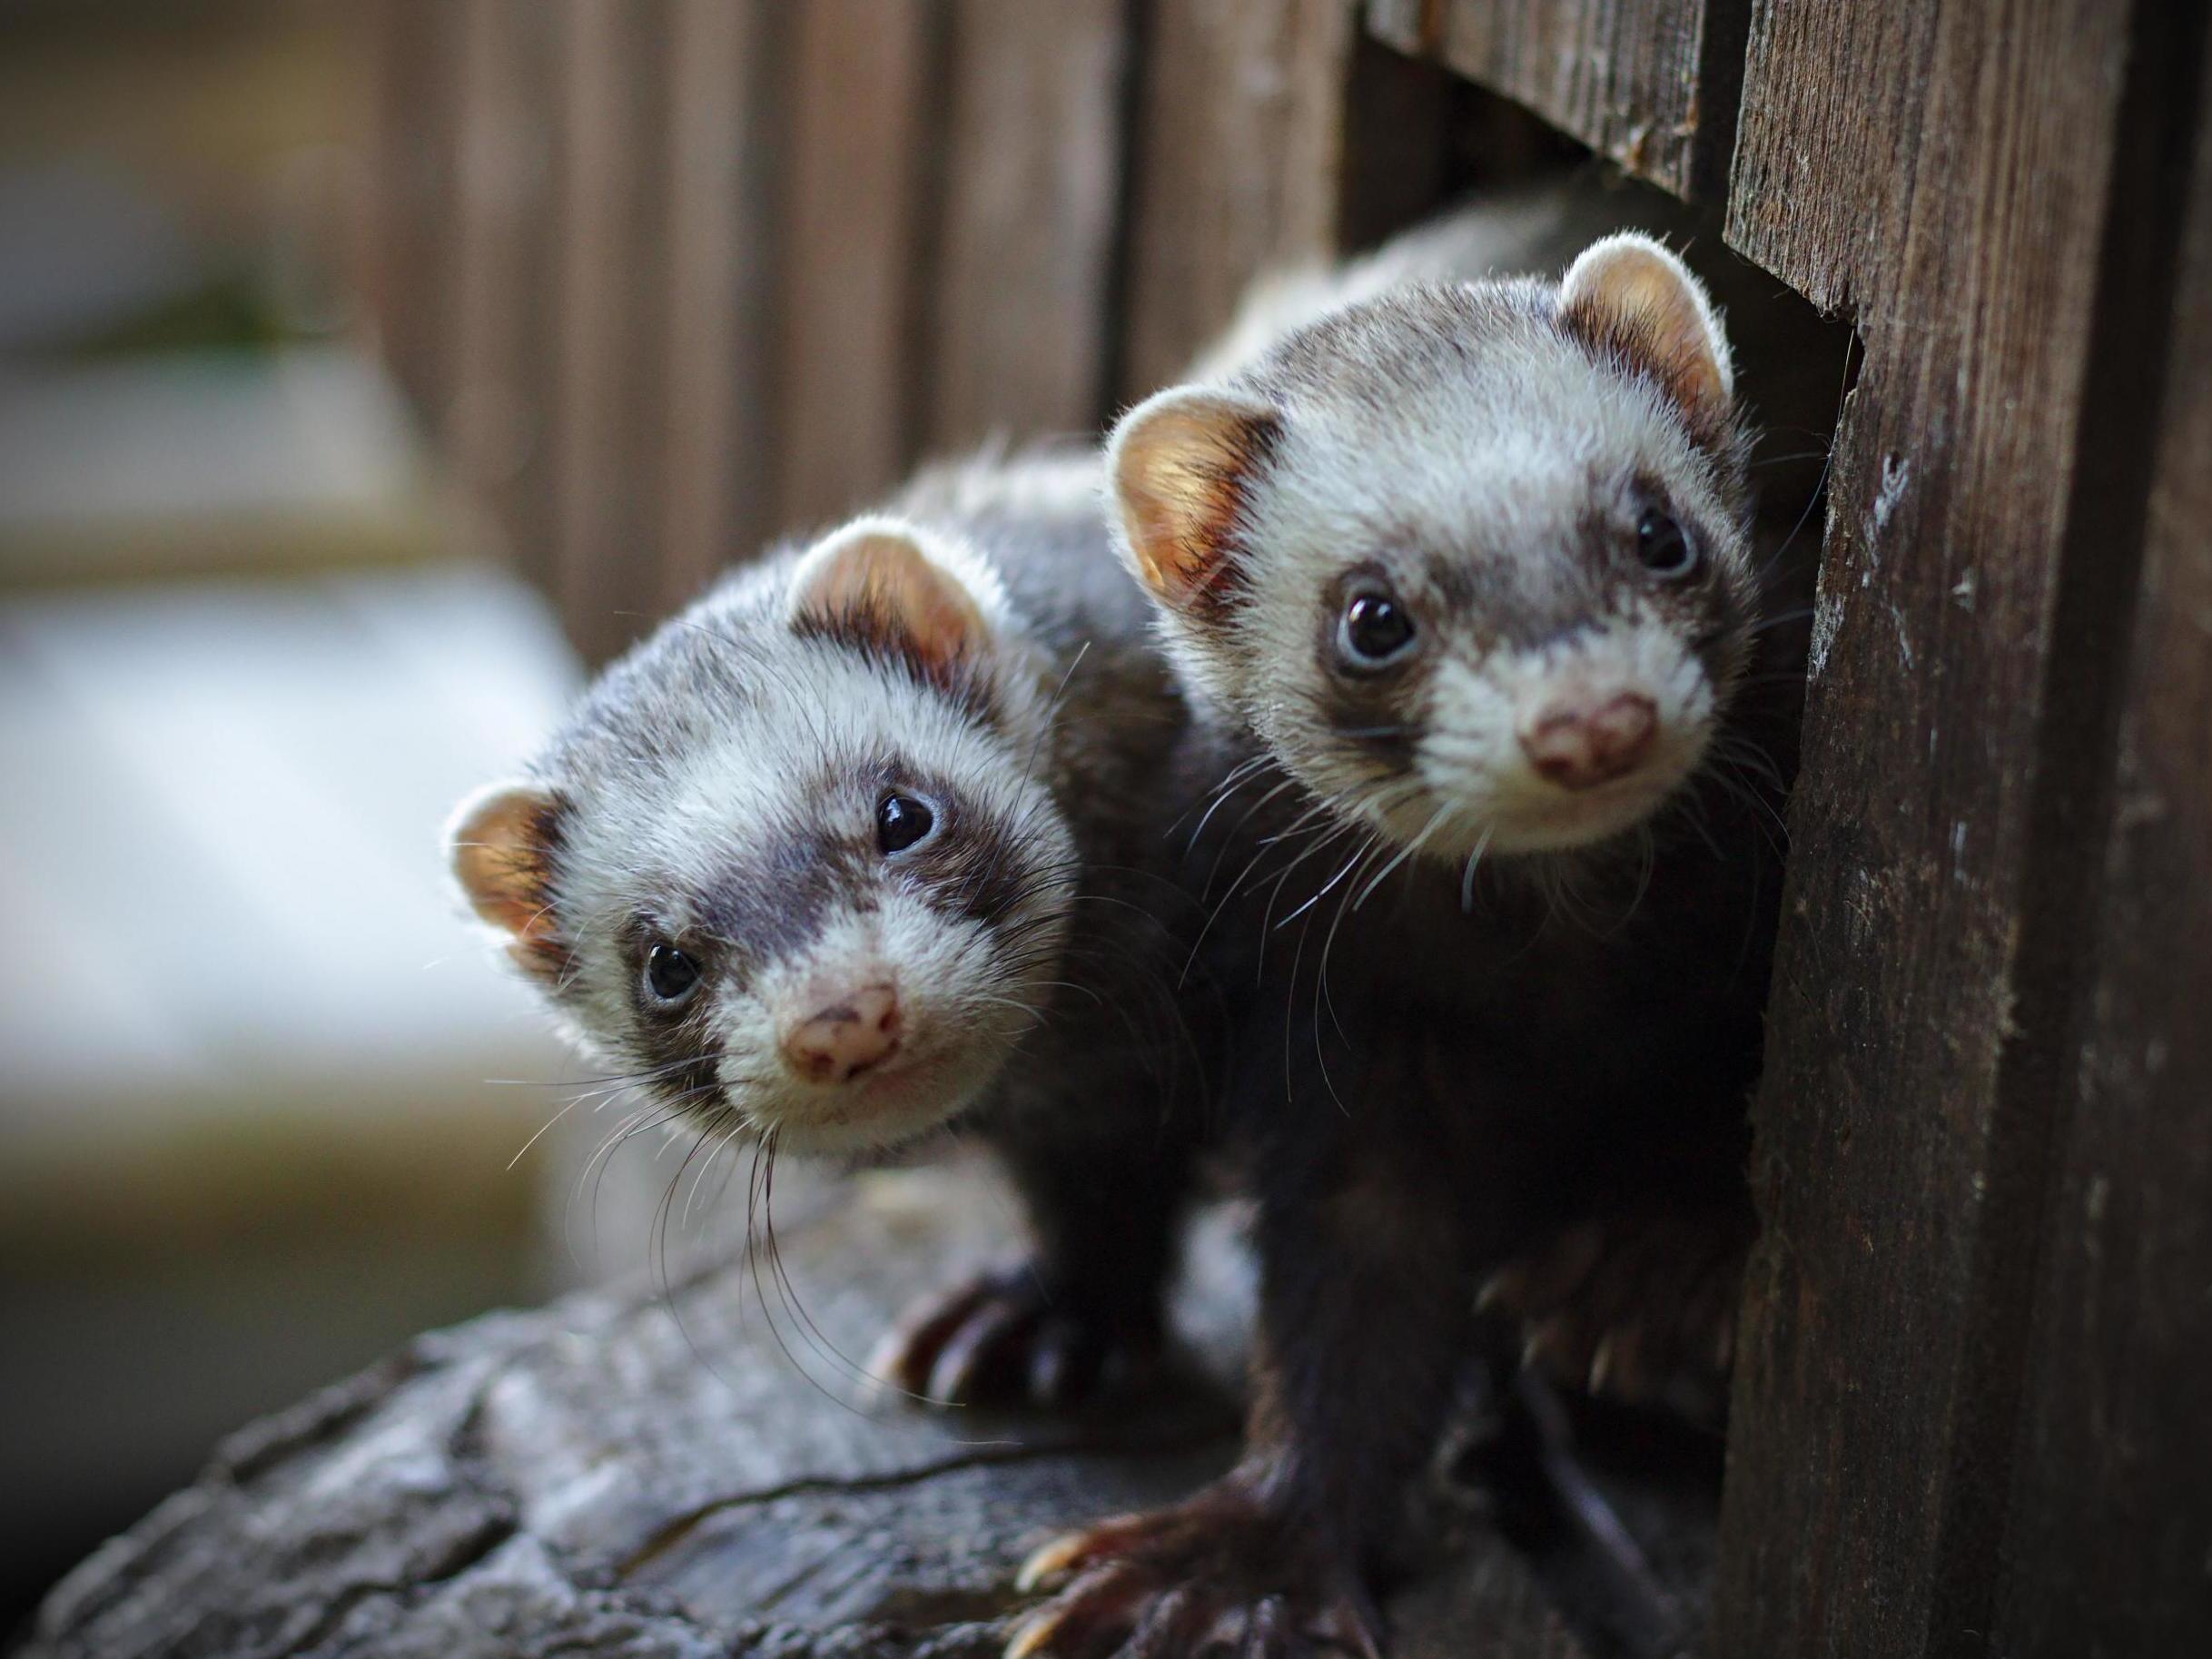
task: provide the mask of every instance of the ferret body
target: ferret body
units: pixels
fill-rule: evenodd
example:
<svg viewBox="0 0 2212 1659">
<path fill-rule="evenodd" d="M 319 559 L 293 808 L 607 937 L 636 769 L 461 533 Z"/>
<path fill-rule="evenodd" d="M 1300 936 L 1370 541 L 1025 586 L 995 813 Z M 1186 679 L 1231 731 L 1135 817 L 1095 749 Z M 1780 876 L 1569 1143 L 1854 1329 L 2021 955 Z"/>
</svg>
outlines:
<svg viewBox="0 0 2212 1659">
<path fill-rule="evenodd" d="M 1239 1008 L 1232 1112 L 1253 1149 L 1262 1300 L 1258 1383 L 1244 1460 L 1187 1503 L 1071 1535 L 1032 1560 L 1027 1582 L 1065 1587 L 1030 1619 L 1012 1653 L 1289 1652 L 1317 1639 L 1373 1653 L 1382 1638 L 1370 1592 L 1475 1337 L 1476 1288 L 1497 1279 L 1536 1315 L 1608 1279 L 1629 1286 L 1620 1340 L 1661 1345 L 1632 1304 L 1655 1297 L 1684 1330 L 1724 1333 L 1750 1214 L 1742 1170 L 1780 881 L 1779 804 L 1795 729 L 1793 676 L 1771 642 L 1729 348 L 1703 286 L 1657 242 L 1622 234 L 1589 245 L 1563 279 L 1397 286 L 1333 310 L 1211 380 L 1160 393 L 1122 419 L 1108 453 L 1117 537 L 1227 762 L 1207 828 L 1226 873 L 1207 946 L 1224 984 L 1258 986 Z"/>
<path fill-rule="evenodd" d="M 1035 1259 L 982 1278 L 914 1311 L 876 1357 L 886 1380 L 934 1400 L 1065 1399 L 1155 1346 L 1175 1223 L 1225 1035 L 1220 1003 L 1190 971 L 1200 922 L 1181 825 L 1216 754 L 1152 641 L 1149 603 L 1111 557 L 1096 453 L 977 457 L 924 471 L 866 519 L 743 569 L 609 669 L 521 782 L 488 789 L 459 813 L 449 836 L 459 884 L 580 1043 L 632 1073 L 705 1133 L 759 1135 L 785 1150 L 865 1153 L 961 1123 L 1000 1152 L 1031 1214 Z M 1347 270 L 1293 272 L 1261 287 L 1200 366 L 1229 365 L 1345 301 L 1415 275 L 1477 272 L 1519 245 L 1527 218 L 1488 211 L 1431 227 Z M 870 819 L 895 796 L 923 803 L 934 832 L 908 850 L 869 846 Z"/>
<path fill-rule="evenodd" d="M 888 1381 L 940 1400 L 1069 1397 L 1150 1349 L 1211 1049 L 1202 1002 L 1169 989 L 1187 963 L 1194 906 L 1176 896 L 1167 830 L 1189 788 L 1175 775 L 1187 708 L 1147 637 L 1146 606 L 1108 554 L 1095 455 L 977 459 L 923 474 L 875 514 L 738 572 L 608 669 L 520 782 L 489 790 L 461 809 L 450 835 L 459 884 L 577 1038 L 708 1134 L 755 1136 L 775 1150 L 853 1155 L 912 1141 L 948 1124 L 970 1125 L 1002 1155 L 1031 1212 L 1035 1257 L 918 1309 L 878 1357 Z"/>
</svg>

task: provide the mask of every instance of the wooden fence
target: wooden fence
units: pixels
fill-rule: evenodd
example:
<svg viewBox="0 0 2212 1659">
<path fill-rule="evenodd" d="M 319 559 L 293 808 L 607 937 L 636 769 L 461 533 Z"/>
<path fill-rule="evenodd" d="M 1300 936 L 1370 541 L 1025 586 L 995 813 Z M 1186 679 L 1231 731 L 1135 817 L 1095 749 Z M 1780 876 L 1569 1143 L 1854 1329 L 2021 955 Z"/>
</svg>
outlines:
<svg viewBox="0 0 2212 1659">
<path fill-rule="evenodd" d="M 1713 1652 L 1734 1658 L 2202 1652 L 2212 1615 L 2212 148 L 2204 6 L 2158 0 L 2012 0 L 1886 7 L 1747 0 L 387 0 L 379 311 L 390 360 L 522 568 L 554 593 L 580 647 L 603 656 L 767 532 L 830 518 L 934 452 L 992 431 L 1090 430 L 1117 400 L 1169 375 L 1260 264 L 1366 240 L 1437 201 L 1527 134 L 1471 103 L 1485 86 L 1662 186 L 1724 209 L 1731 244 L 1857 328 L 1863 358 L 1837 446 L 1754 1181 L 1767 1227 L 1748 1292 L 1731 1436 Z"/>
</svg>

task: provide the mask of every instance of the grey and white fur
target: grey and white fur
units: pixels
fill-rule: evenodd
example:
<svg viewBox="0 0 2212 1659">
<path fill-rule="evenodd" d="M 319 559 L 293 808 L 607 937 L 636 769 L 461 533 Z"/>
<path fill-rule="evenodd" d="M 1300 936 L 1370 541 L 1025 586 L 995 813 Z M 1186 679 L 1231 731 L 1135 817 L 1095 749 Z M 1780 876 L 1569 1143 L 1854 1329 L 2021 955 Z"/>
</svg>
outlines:
<svg viewBox="0 0 2212 1659">
<path fill-rule="evenodd" d="M 1202 1001 L 1170 990 L 1188 957 L 1192 906 L 1173 889 L 1167 831 L 1188 789 L 1174 774 L 1187 707 L 1148 637 L 1146 606 L 1108 554 L 1095 453 L 986 455 L 923 473 L 873 514 L 737 572 L 605 672 L 523 778 L 466 803 L 449 834 L 459 884 L 578 1042 L 706 1136 L 746 1137 L 784 1151 L 854 1155 L 910 1143 L 952 1123 L 971 1126 L 1002 1153 L 1032 1212 L 1036 1260 L 963 1287 L 902 1328 L 881 1358 L 892 1381 L 933 1397 L 1067 1397 L 1150 1348 L 1208 1065 Z"/>
<path fill-rule="evenodd" d="M 1371 1596 L 1399 1538 L 1405 1500 L 1476 1338 L 1476 1287 L 1506 1285 L 1543 1325 L 1602 1309 L 1582 1367 L 1595 1382 L 1678 1361 L 1681 1331 L 1723 1348 L 1749 1209 L 1742 1158 L 1779 884 L 1778 805 L 1795 717 L 1788 651 L 1773 649 L 1733 354 L 1704 284 L 1664 244 L 1633 232 L 1595 238 L 1554 278 L 1389 281 L 1127 413 L 1109 443 L 1110 516 L 1223 761 L 1209 830 L 1226 871 L 1207 948 L 1225 984 L 1259 986 L 1239 1008 L 1229 1112 L 1251 1145 L 1261 1279 L 1260 1355 L 1244 1459 L 1185 1503 L 1071 1535 L 1032 1559 L 1026 1582 L 1059 1589 L 1017 1635 L 1013 1654 L 1378 1649 L 1383 1635 Z"/>
</svg>

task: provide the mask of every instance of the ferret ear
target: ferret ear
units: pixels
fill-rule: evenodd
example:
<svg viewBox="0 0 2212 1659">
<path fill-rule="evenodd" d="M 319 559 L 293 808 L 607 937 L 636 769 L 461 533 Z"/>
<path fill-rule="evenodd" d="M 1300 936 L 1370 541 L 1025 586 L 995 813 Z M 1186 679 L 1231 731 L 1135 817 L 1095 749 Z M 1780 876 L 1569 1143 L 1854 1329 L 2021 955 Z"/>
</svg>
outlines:
<svg viewBox="0 0 2212 1659">
<path fill-rule="evenodd" d="M 1176 612 L 1219 608 L 1234 597 L 1241 578 L 1235 562 L 1235 536 L 1251 486 L 1280 436 L 1280 419 L 1273 409 L 1248 399 L 1199 389 L 1175 389 L 1154 395 L 1121 419 L 1110 440 L 1107 469 L 1127 560 L 1148 590 Z"/>
<path fill-rule="evenodd" d="M 528 783 L 506 783 L 489 786 L 465 799 L 450 819 L 447 833 L 448 862 L 457 884 L 477 915 L 509 936 L 511 955 L 526 969 L 542 975 L 557 975 L 565 961 L 551 906 L 550 862 L 561 809 L 559 798 L 548 790 Z"/>
<path fill-rule="evenodd" d="M 1725 434 L 1730 423 L 1733 376 L 1728 342 L 1703 289 L 1677 256 L 1646 235 L 1626 232 L 1602 239 L 1579 254 L 1562 281 L 1558 321 L 1566 331 L 1599 354 L 1615 354 L 1653 377 L 1679 409 L 1699 442 L 1715 441 Z"/>
<path fill-rule="evenodd" d="M 993 636 L 987 612 L 998 608 L 1000 598 L 995 579 L 987 570 L 953 549 L 927 548 L 913 528 L 891 518 L 857 520 L 808 551 L 794 572 L 788 601 L 789 620 L 797 631 L 846 639 L 904 657 L 927 677 L 943 682 L 984 655 Z"/>
</svg>

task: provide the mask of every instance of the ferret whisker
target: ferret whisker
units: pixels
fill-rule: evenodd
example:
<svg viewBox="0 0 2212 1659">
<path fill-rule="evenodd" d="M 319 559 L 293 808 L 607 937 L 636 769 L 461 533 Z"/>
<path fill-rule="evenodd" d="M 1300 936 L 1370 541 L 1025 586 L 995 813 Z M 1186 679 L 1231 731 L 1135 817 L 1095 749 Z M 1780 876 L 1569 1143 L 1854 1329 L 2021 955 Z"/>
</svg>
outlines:
<svg viewBox="0 0 2212 1659">
<path fill-rule="evenodd" d="M 1387 845 L 1378 832 L 1370 832 L 1362 846 L 1337 878 L 1332 878 L 1332 885 L 1349 873 L 1351 881 L 1345 885 L 1328 932 L 1325 936 L 1317 979 L 1316 999 L 1317 1004 L 1314 1029 L 1317 1060 L 1325 1087 L 1340 1112 L 1349 1121 L 1352 1112 L 1337 1090 L 1323 1054 L 1318 1024 L 1319 1005 L 1327 993 L 1327 969 L 1335 939 L 1348 911 L 1348 899 L 1359 876 L 1354 871 L 1364 871 L 1368 863 Z M 1345 1033 L 1330 998 L 1328 1010 L 1341 1037 Z"/>
<path fill-rule="evenodd" d="M 1422 831 L 1401 849 L 1368 884 L 1352 903 L 1352 910 L 1357 911 L 1363 906 L 1368 897 L 1392 874 L 1416 854 L 1451 812 L 1449 803 L 1439 806 Z"/>
<path fill-rule="evenodd" d="M 1460 903 L 1462 914 L 1471 914 L 1473 910 L 1474 884 L 1476 872 L 1490 842 L 1492 828 L 1486 825 L 1466 859 L 1460 886 Z"/>
<path fill-rule="evenodd" d="M 1270 757 L 1263 753 L 1255 755 L 1238 764 L 1215 788 L 1186 845 L 1186 852 L 1197 843 L 1216 811 L 1248 783 L 1264 772 Z M 1167 834 L 1170 837 L 1193 808 L 1186 808 L 1185 813 L 1170 825 Z"/>
<path fill-rule="evenodd" d="M 1285 775 L 1266 794 L 1251 805 L 1225 835 L 1222 847 L 1216 854 L 1200 892 L 1201 899 L 1210 896 L 1222 863 L 1231 849 L 1238 844 L 1244 829 L 1251 818 L 1285 793 L 1296 786 L 1296 780 Z"/>
</svg>

